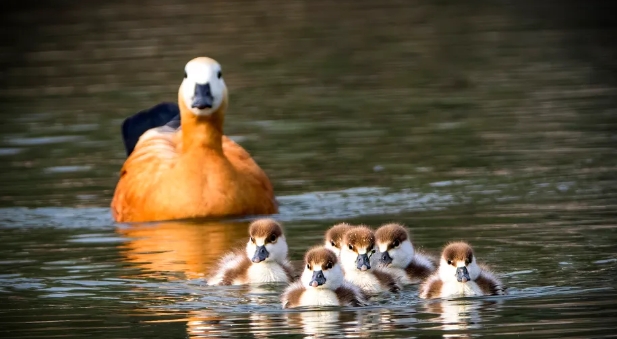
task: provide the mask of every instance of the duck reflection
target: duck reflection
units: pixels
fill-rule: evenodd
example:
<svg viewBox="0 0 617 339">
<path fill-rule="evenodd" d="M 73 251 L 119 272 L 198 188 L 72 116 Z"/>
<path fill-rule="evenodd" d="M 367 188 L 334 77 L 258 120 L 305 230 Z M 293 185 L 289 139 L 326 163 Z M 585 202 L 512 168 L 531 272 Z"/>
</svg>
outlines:
<svg viewBox="0 0 617 339">
<path fill-rule="evenodd" d="M 157 275 L 163 272 L 183 273 L 185 277 L 190 279 L 201 277 L 207 274 L 213 269 L 217 262 L 229 249 L 239 246 L 243 246 L 247 236 L 248 222 L 214 221 L 199 222 L 193 221 L 172 221 L 153 224 L 134 224 L 116 229 L 117 233 L 131 239 L 121 246 L 121 251 L 126 261 L 142 269 L 145 274 L 151 273 Z"/>
<path fill-rule="evenodd" d="M 442 300 L 437 300 L 426 305 L 426 311 L 429 313 L 439 314 L 438 318 L 432 320 L 439 323 L 442 330 L 444 329 L 443 338 L 471 338 L 470 331 L 482 327 L 481 309 L 484 308 L 499 305 L 498 301 L 491 301 L 471 299 L 455 299 L 449 300 L 446 299 Z"/>
<path fill-rule="evenodd" d="M 344 321 L 341 321 L 341 312 L 335 309 L 323 309 L 319 310 L 307 310 L 299 312 L 293 312 L 285 313 L 287 320 L 288 327 L 295 333 L 300 332 L 304 333 L 308 337 L 326 337 L 329 335 L 340 334 L 342 330 L 340 325 Z"/>
</svg>

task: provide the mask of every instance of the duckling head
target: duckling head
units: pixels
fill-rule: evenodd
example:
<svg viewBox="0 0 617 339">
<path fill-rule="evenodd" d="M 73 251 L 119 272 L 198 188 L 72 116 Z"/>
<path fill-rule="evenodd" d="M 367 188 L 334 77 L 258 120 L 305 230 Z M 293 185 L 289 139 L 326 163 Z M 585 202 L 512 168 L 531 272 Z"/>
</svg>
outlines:
<svg viewBox="0 0 617 339">
<path fill-rule="evenodd" d="M 334 290 L 342 285 L 344 278 L 343 272 L 338 262 L 336 254 L 324 247 L 319 246 L 311 249 L 305 254 L 305 268 L 301 277 L 302 284 L 307 287 L 322 288 Z"/>
<path fill-rule="evenodd" d="M 465 283 L 468 281 L 473 281 L 477 279 L 481 272 L 481 269 L 477 263 L 472 247 L 467 242 L 454 242 L 447 245 L 442 252 L 439 268 L 439 275 L 443 282 L 456 282 Z"/>
<path fill-rule="evenodd" d="M 373 231 L 369 228 L 365 226 L 356 226 L 345 232 L 342 240 L 340 257 L 342 265 L 345 270 L 356 270 L 366 271 L 371 269 L 370 257 L 375 253 L 375 237 Z"/>
<path fill-rule="evenodd" d="M 198 57 L 188 62 L 185 67 L 184 74 L 184 78 L 179 90 L 179 103 L 181 108 L 189 111 L 198 116 L 208 116 L 221 109 L 225 109 L 227 104 L 227 89 L 222 74 L 222 69 L 219 63 L 210 58 L 204 57 Z"/>
<path fill-rule="evenodd" d="M 266 218 L 253 221 L 249 227 L 249 232 L 250 238 L 246 246 L 246 253 L 249 259 L 254 263 L 273 261 L 281 262 L 287 259 L 288 246 L 280 224 L 272 219 Z"/>
<path fill-rule="evenodd" d="M 405 227 L 396 223 L 391 223 L 381 226 L 375 233 L 376 241 L 379 251 L 379 261 L 380 265 L 401 268 L 407 267 L 413 259 L 415 252 L 414 248 L 410 240 L 409 233 Z"/>
<path fill-rule="evenodd" d="M 338 256 L 340 255 L 341 243 L 344 233 L 350 229 L 355 227 L 347 223 L 340 223 L 333 226 L 326 232 L 325 236 L 325 240 L 324 247 L 332 251 Z"/>
</svg>

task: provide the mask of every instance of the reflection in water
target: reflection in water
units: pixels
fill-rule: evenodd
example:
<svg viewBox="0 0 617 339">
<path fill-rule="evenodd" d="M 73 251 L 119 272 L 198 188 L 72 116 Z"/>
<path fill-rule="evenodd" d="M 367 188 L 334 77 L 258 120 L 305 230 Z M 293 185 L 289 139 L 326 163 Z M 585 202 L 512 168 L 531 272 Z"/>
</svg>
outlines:
<svg viewBox="0 0 617 339">
<path fill-rule="evenodd" d="M 209 274 L 209 271 L 225 253 L 235 246 L 242 246 L 246 240 L 248 227 L 248 222 L 226 222 L 222 221 L 190 222 L 171 221 L 152 224 L 135 224 L 124 227 L 118 227 L 117 232 L 131 239 L 121 246 L 121 251 L 126 261 L 141 268 L 147 272 L 177 272 L 184 273 L 187 278 L 197 278 Z"/>
<path fill-rule="evenodd" d="M 429 313 L 439 314 L 439 318 L 432 319 L 440 324 L 441 329 L 447 333 L 442 334 L 444 338 L 470 338 L 468 331 L 480 328 L 482 321 L 480 313 L 481 307 L 490 304 L 498 305 L 498 301 L 490 301 L 464 298 L 464 299 L 437 300 L 426 305 L 426 311 Z"/>
<path fill-rule="evenodd" d="M 307 311 L 297 312 L 292 312 L 286 313 L 288 327 L 292 329 L 300 329 L 307 337 L 324 336 L 330 334 L 334 334 L 341 333 L 341 312 L 329 308 L 322 310 Z"/>
</svg>

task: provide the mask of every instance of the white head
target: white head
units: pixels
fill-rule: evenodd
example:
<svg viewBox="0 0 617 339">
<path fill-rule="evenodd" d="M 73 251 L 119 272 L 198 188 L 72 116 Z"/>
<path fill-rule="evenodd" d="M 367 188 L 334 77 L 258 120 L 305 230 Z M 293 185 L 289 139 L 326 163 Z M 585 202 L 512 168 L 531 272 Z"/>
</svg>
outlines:
<svg viewBox="0 0 617 339">
<path fill-rule="evenodd" d="M 334 252 L 338 256 L 340 256 L 342 239 L 345 232 L 353 227 L 352 225 L 345 223 L 340 223 L 331 227 L 325 234 L 324 247 Z"/>
<path fill-rule="evenodd" d="M 394 223 L 381 226 L 375 233 L 376 241 L 379 251 L 379 261 L 382 266 L 390 266 L 404 269 L 410 264 L 413 259 L 415 252 L 414 248 L 410 240 L 408 232 L 402 225 Z"/>
<path fill-rule="evenodd" d="M 303 285 L 307 288 L 320 288 L 334 290 L 341 286 L 344 280 L 344 275 L 336 256 L 332 251 L 322 247 L 316 247 L 309 250 L 305 256 L 305 267 L 301 279 Z"/>
<path fill-rule="evenodd" d="M 347 231 L 344 235 L 341 246 L 340 260 L 344 270 L 349 271 L 358 270 L 365 271 L 371 269 L 370 258 L 375 252 L 375 237 L 372 230 L 365 226 L 356 226 Z"/>
<path fill-rule="evenodd" d="M 464 242 L 455 242 L 447 245 L 442 252 L 439 268 L 439 275 L 442 281 L 447 282 L 459 282 L 464 283 L 470 280 L 473 281 L 477 279 L 481 272 L 481 269 L 477 263 L 476 258 L 470 245 Z"/>
<path fill-rule="evenodd" d="M 187 109 L 196 115 L 201 116 L 207 116 L 218 110 L 222 103 L 226 100 L 227 94 L 227 89 L 223 79 L 221 66 L 215 60 L 205 57 L 198 57 L 188 62 L 185 67 L 184 79 L 180 87 L 180 97 Z"/>
<path fill-rule="evenodd" d="M 246 246 L 246 253 L 249 259 L 255 263 L 274 261 L 279 262 L 284 262 L 287 258 L 288 246 L 282 231 L 282 226 L 272 219 L 265 218 L 257 220 L 250 224 L 249 230 L 250 238 Z"/>
</svg>

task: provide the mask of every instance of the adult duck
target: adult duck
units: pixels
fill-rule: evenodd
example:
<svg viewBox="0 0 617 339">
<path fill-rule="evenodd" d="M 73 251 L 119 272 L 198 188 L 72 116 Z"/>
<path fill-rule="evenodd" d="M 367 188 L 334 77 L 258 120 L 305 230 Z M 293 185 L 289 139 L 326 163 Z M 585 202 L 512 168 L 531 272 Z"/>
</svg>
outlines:
<svg viewBox="0 0 617 339">
<path fill-rule="evenodd" d="M 126 119 L 122 127 L 124 142 L 128 157 L 122 168 L 111 205 L 113 217 L 117 222 L 137 222 L 195 218 L 275 214 L 278 210 L 272 186 L 266 174 L 243 148 L 223 134 L 223 124 L 228 102 L 228 93 L 219 63 L 210 58 L 200 57 L 189 61 L 185 67 L 184 79 L 178 92 L 178 105 L 163 103 Z"/>
</svg>

